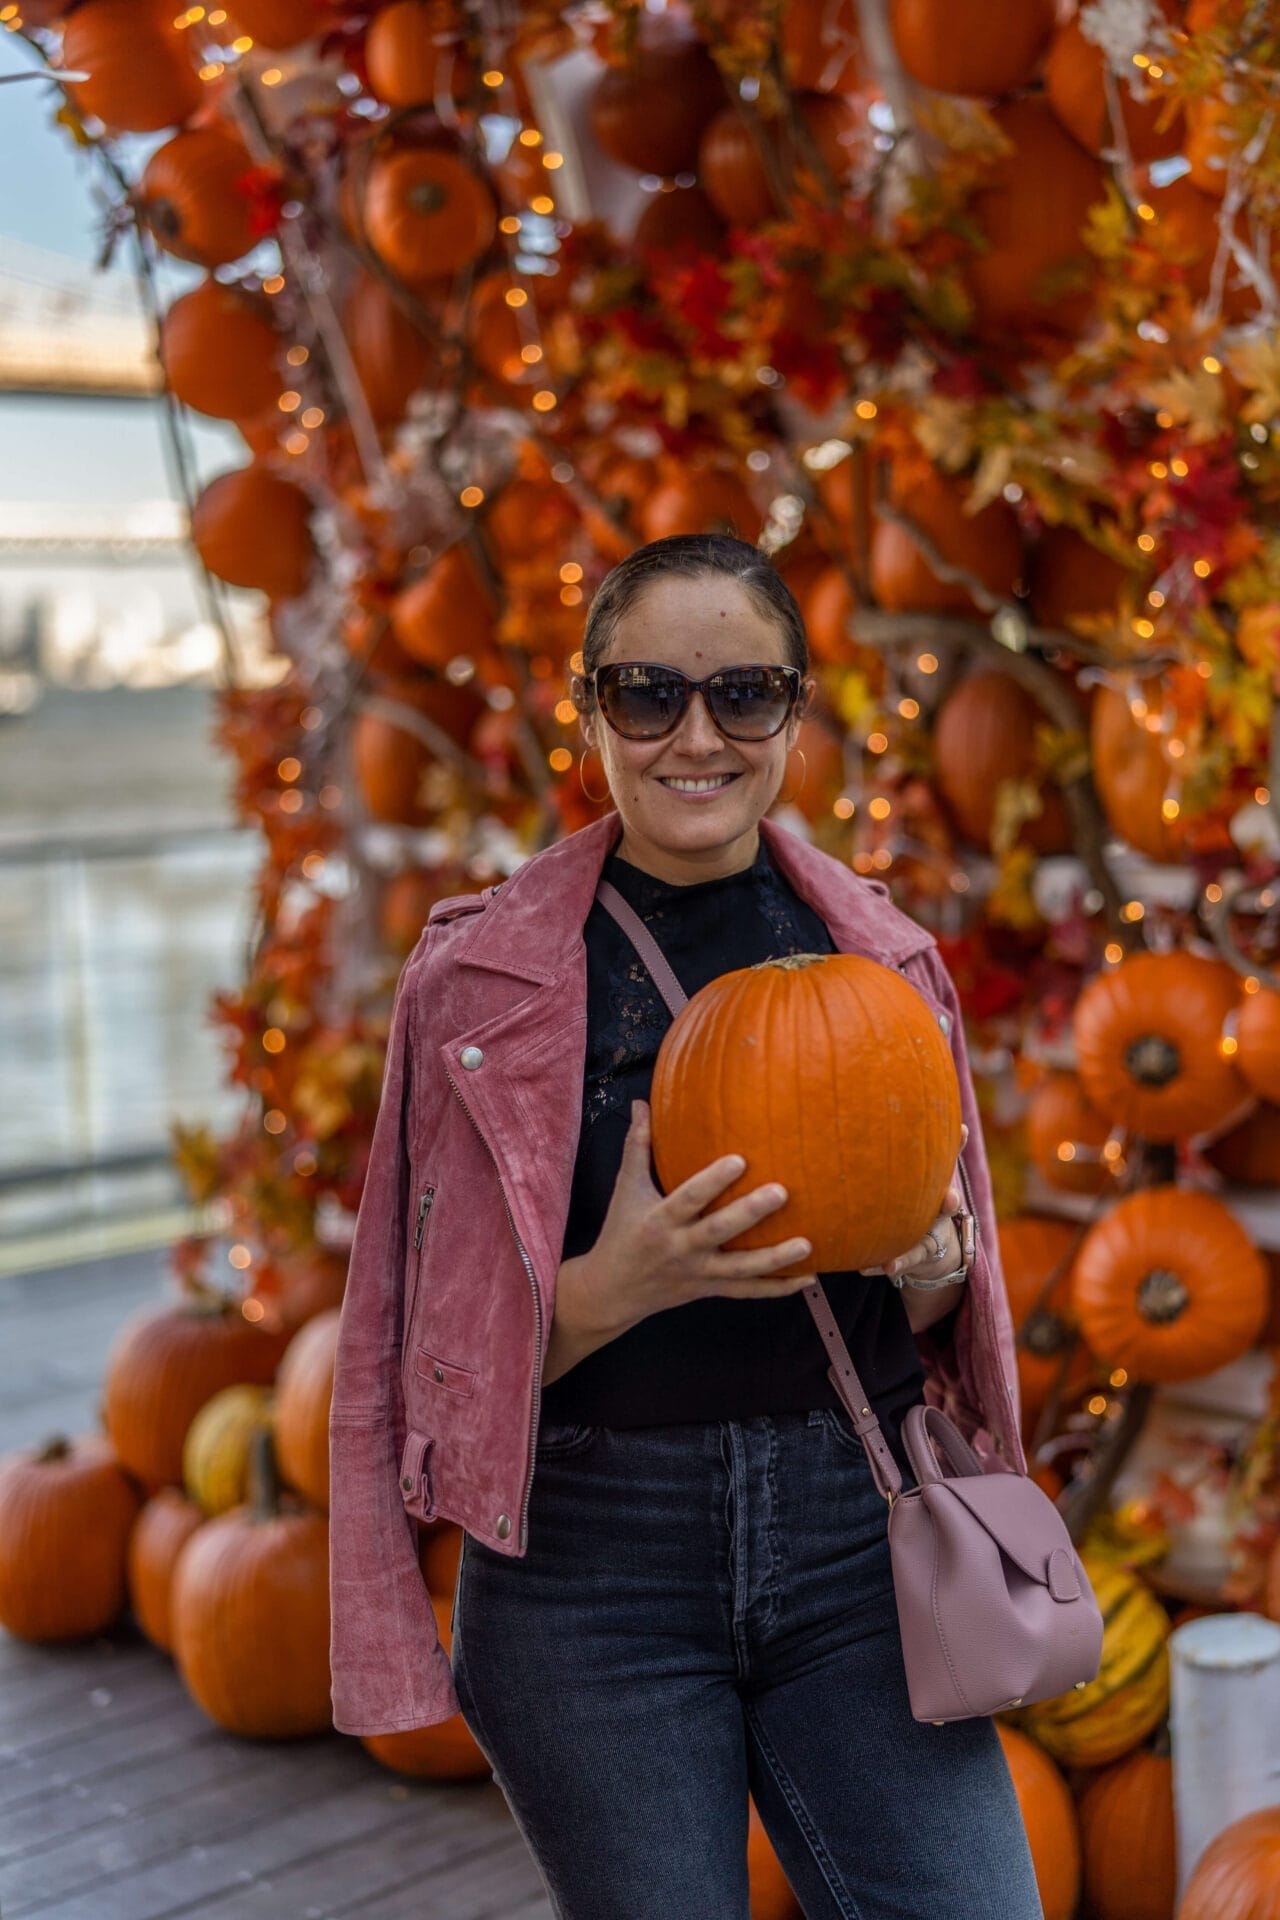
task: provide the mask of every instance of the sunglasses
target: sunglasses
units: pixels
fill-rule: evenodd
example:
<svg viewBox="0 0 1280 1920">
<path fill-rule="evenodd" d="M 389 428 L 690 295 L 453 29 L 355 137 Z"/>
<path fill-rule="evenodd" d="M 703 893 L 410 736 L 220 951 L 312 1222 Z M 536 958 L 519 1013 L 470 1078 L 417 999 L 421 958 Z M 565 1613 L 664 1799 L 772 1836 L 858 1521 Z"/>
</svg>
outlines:
<svg viewBox="0 0 1280 1920">
<path fill-rule="evenodd" d="M 623 738 L 643 741 L 667 736 L 677 728 L 694 694 L 701 692 L 714 723 L 728 739 L 759 742 L 775 735 L 785 723 L 801 690 L 802 674 L 795 666 L 748 664 L 722 669 L 698 681 L 672 667 L 657 663 L 630 661 L 607 664 L 582 677 L 584 686 L 593 686 L 599 708 L 610 727 Z"/>
</svg>

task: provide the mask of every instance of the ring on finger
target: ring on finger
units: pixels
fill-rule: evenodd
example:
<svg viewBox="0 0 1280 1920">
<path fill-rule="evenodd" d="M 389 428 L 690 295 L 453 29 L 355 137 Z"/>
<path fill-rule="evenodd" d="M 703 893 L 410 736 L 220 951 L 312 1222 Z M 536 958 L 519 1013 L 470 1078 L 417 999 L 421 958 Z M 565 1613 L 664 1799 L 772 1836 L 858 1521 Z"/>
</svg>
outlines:
<svg viewBox="0 0 1280 1920">
<path fill-rule="evenodd" d="M 944 1257 L 946 1250 L 945 1245 L 936 1231 L 930 1228 L 925 1230 L 924 1239 L 930 1243 L 931 1257 L 935 1259 Z"/>
</svg>

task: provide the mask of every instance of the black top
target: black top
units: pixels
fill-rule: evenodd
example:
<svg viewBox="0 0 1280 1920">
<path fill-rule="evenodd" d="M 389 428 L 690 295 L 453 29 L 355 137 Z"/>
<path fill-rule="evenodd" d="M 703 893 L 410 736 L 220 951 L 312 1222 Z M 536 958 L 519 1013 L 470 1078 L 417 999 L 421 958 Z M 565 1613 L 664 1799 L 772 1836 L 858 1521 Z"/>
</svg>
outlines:
<svg viewBox="0 0 1280 1920">
<path fill-rule="evenodd" d="M 715 1295 L 652 1314 L 543 1387 L 540 1407 L 546 1420 L 621 1427 L 731 1419 L 842 1406 L 827 1373 L 829 1357 L 804 1299 L 798 1294 L 756 1301 Z M 635 946 L 599 901 L 593 901 L 586 923 L 588 1023 L 582 1120 L 562 1259 L 583 1254 L 597 1241 L 615 1184 L 634 1097 L 648 1099 L 656 1054 L 672 1017 Z M 828 928 L 771 862 L 763 834 L 751 867 L 690 885 L 663 881 L 610 852 L 601 871 L 645 920 L 688 996 L 725 972 L 785 954 L 838 951 Z M 899 1430 L 906 1409 L 923 1398 L 924 1372 L 901 1296 L 885 1276 L 843 1272 L 820 1275 L 848 1350 L 905 1473 Z"/>
</svg>

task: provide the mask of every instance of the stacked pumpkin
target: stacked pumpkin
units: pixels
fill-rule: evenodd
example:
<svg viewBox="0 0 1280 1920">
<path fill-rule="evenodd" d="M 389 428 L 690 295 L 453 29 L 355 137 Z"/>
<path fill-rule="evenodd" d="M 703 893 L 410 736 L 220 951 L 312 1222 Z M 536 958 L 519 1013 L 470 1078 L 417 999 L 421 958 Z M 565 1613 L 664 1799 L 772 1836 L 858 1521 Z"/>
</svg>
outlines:
<svg viewBox="0 0 1280 1920">
<path fill-rule="evenodd" d="M 329 1655 L 328 1427 L 339 1310 L 322 1309 L 299 1328 L 271 1332 L 245 1318 L 235 1301 L 195 1287 L 176 1305 L 144 1309 L 121 1329 L 108 1357 L 102 1399 L 103 1432 L 71 1440 L 59 1436 L 0 1462 L 0 1625 L 21 1638 L 45 1644 L 81 1638 L 111 1629 L 127 1604 L 144 1635 L 171 1656 L 191 1697 L 218 1726 L 243 1737 L 289 1739 L 331 1727 Z M 459 1714 L 436 1727 L 364 1740 L 374 1757 L 397 1772 L 448 1780 L 487 1777 L 490 1770 Z M 421 1564 L 446 1650 L 462 1529 L 430 1522 L 421 1534 Z"/>
</svg>

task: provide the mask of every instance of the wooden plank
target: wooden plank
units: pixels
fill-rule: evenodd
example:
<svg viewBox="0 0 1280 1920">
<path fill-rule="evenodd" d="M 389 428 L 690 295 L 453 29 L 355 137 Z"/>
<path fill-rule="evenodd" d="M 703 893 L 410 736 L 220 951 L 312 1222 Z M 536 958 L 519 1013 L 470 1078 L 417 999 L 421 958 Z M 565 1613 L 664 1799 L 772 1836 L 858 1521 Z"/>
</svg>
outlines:
<svg viewBox="0 0 1280 1920">
<path fill-rule="evenodd" d="M 170 1658 L 147 1641 L 130 1619 L 112 1630 L 111 1634 L 63 1644 L 30 1645 L 6 1637 L 6 1647 L 17 1650 L 3 1666 L 4 1685 L 0 1691 L 0 1747 L 13 1735 L 33 1734 L 48 1724 L 51 1711 L 78 1695 L 86 1698 L 92 1688 L 107 1688 L 118 1696 L 134 1684 L 140 1674 L 159 1663 L 173 1671 Z"/>
<path fill-rule="evenodd" d="M 418 1874 L 381 1898 L 335 1912 L 331 1920 L 396 1920 L 427 1920 L 427 1916 L 450 1920 L 504 1920 L 518 1912 L 530 1920 L 552 1920 L 552 1911 L 535 1864 L 523 1839 L 508 1817 L 508 1831 L 503 1840 L 433 1871 Z M 330 1920 L 329 1910 L 321 1909 L 325 1920 Z"/>
<path fill-rule="evenodd" d="M 93 1888 L 63 1899 L 20 1906 L 6 1912 L 6 1920 L 21 1920 L 25 1914 L 39 1913 L 43 1920 L 170 1920 L 171 1915 L 200 1913 L 201 1903 L 252 1884 L 299 1861 L 334 1854 L 351 1845 L 378 1848 L 403 1817 L 391 1794 L 394 1783 L 382 1778 L 344 1782 L 338 1789 L 312 1796 L 305 1805 L 248 1832 L 235 1833 L 207 1844 L 196 1843 L 167 1858 L 121 1876 L 101 1874 Z"/>
<path fill-rule="evenodd" d="M 492 1808 L 480 1813 L 473 1789 L 436 1783 L 405 1781 L 396 1823 L 379 1832 L 375 1842 L 324 1850 L 318 1843 L 307 1857 L 199 1907 L 199 1920 L 279 1920 L 283 1913 L 299 1920 L 304 1916 L 364 1915 L 376 1900 L 415 1887 L 421 1917 L 426 1889 L 435 1887 L 437 1875 L 449 1871 L 457 1861 L 482 1863 L 466 1870 L 481 1871 L 511 1827 L 504 1806 L 495 1830 Z"/>
<path fill-rule="evenodd" d="M 100 1797 L 88 1804 L 88 1816 L 80 1830 L 53 1848 L 44 1848 L 9 1863 L 5 1875 L 5 1915 L 23 1912 L 94 1888 L 105 1871 L 115 1879 L 140 1872 L 150 1865 L 237 1834 L 245 1837 L 261 1826 L 352 1783 L 357 1775 L 337 1739 L 326 1737 L 306 1742 L 306 1752 L 293 1752 L 281 1767 L 279 1749 L 264 1752 L 262 1745 L 222 1736 L 226 1743 L 239 1749 L 244 1763 L 241 1772 L 208 1788 L 198 1798 L 185 1790 L 173 1794 L 140 1817 L 109 1813 Z M 115 1792 L 114 1779 L 106 1791 Z"/>
<path fill-rule="evenodd" d="M 132 1670 L 122 1670 L 118 1685 L 115 1678 L 73 1690 L 67 1695 L 50 1701 L 46 1711 L 31 1715 L 19 1743 L 25 1758 L 55 1760 L 60 1751 L 92 1734 L 102 1722 L 120 1728 L 149 1716 L 183 1692 L 182 1683 L 168 1658 L 156 1651 L 154 1659 L 140 1659 Z M 13 1729 L 9 1730 L 0 1752 L 11 1763 L 16 1748 Z"/>
<path fill-rule="evenodd" d="M 37 1792 L 46 1792 L 79 1781 L 92 1782 L 142 1760 L 167 1755 L 175 1767 L 180 1767 L 185 1750 L 208 1734 L 211 1724 L 175 1681 L 171 1699 L 141 1717 L 126 1721 L 110 1720 L 49 1751 L 19 1752 L 0 1775 L 0 1809 L 22 1802 Z"/>
</svg>

